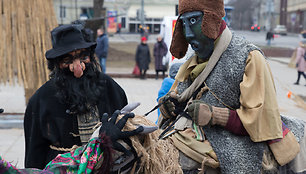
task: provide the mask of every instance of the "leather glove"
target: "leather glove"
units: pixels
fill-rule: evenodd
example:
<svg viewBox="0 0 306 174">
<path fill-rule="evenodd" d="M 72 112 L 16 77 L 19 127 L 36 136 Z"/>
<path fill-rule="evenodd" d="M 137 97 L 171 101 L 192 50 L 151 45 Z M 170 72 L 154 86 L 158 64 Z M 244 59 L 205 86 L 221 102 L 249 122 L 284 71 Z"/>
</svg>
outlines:
<svg viewBox="0 0 306 174">
<path fill-rule="evenodd" d="M 188 113 L 192 118 L 192 119 L 197 125 L 202 126 L 209 125 L 207 124 L 214 125 L 220 125 L 224 127 L 226 126 L 230 113 L 229 109 L 225 108 L 217 107 L 212 106 L 202 101 L 198 100 L 193 100 L 188 106 Z"/>
<path fill-rule="evenodd" d="M 176 117 L 178 113 L 176 113 L 176 109 L 175 102 L 179 103 L 178 102 L 177 99 L 177 94 L 173 91 L 169 91 L 165 96 L 161 97 L 158 101 L 159 104 L 163 103 L 159 108 L 162 115 L 165 119 L 168 119 L 172 117 Z"/>
<path fill-rule="evenodd" d="M 134 130 L 130 131 L 122 131 L 122 130 L 126 123 L 128 119 L 128 118 L 132 118 L 135 116 L 134 113 L 128 113 L 126 114 L 116 123 L 117 118 L 120 113 L 119 109 L 112 114 L 110 120 L 107 113 L 104 113 L 101 119 L 102 125 L 99 131 L 99 134 L 104 133 L 111 139 L 113 146 L 114 149 L 121 152 L 128 153 L 130 152 L 123 146 L 119 143 L 116 141 L 121 140 L 122 140 L 128 144 L 131 144 L 131 140 L 128 137 L 136 135 L 140 133 L 144 130 L 143 126 L 141 126 Z"/>
</svg>

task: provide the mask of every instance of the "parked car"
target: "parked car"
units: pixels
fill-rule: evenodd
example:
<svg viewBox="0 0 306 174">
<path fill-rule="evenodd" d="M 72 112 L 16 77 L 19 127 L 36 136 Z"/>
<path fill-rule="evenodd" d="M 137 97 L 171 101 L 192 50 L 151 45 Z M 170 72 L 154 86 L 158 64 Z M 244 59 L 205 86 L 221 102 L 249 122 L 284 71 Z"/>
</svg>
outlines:
<svg viewBox="0 0 306 174">
<path fill-rule="evenodd" d="M 274 34 L 287 35 L 287 30 L 286 26 L 282 25 L 277 25 L 273 30 Z"/>
<path fill-rule="evenodd" d="M 258 24 L 253 24 L 251 27 L 251 31 L 260 31 L 261 28 L 260 27 Z"/>
</svg>

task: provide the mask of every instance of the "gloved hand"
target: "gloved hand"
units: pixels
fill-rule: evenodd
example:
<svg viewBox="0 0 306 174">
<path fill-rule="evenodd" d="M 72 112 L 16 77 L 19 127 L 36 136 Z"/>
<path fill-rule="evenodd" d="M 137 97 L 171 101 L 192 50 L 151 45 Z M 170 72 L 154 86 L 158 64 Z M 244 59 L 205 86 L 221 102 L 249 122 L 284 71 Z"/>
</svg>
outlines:
<svg viewBox="0 0 306 174">
<path fill-rule="evenodd" d="M 229 109 L 225 108 L 217 107 L 212 106 L 200 100 L 193 100 L 188 106 L 188 113 L 192 118 L 192 119 L 197 125 L 202 126 L 209 125 L 207 124 L 215 125 L 217 124 L 225 127 L 227 123 L 230 113 Z"/>
<path fill-rule="evenodd" d="M 125 125 L 127 121 L 128 118 L 132 118 L 135 116 L 134 113 L 128 113 L 126 114 L 116 123 L 117 118 L 120 112 L 121 111 L 117 110 L 112 115 L 110 119 L 107 118 L 109 118 L 107 113 L 104 113 L 101 119 L 102 125 L 99 131 L 99 134 L 104 133 L 105 133 L 105 135 L 109 136 L 112 142 L 113 146 L 114 149 L 121 152 L 126 153 L 130 153 L 126 148 L 116 141 L 119 140 L 123 140 L 126 144 L 131 144 L 131 140 L 128 137 L 136 135 L 140 133 L 145 129 L 141 126 L 136 129 L 132 131 L 121 131 Z"/>
<path fill-rule="evenodd" d="M 174 110 L 176 110 L 176 106 L 175 103 L 178 103 L 177 98 L 177 94 L 173 91 L 169 91 L 165 96 L 161 97 L 158 101 L 159 104 L 163 103 L 159 108 L 162 115 L 165 119 L 168 119 L 172 117 L 176 117 L 178 113 Z"/>
</svg>

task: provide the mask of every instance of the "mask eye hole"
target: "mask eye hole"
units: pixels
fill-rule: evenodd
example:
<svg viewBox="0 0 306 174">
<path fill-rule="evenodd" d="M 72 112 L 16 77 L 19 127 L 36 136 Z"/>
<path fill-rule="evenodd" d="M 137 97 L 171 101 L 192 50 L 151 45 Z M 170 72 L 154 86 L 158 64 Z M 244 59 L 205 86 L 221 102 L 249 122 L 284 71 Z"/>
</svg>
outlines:
<svg viewBox="0 0 306 174">
<path fill-rule="evenodd" d="M 73 58 L 68 56 L 66 57 L 62 60 L 63 65 L 64 64 L 69 64 L 73 63 Z"/>
<path fill-rule="evenodd" d="M 190 20 L 190 24 L 195 24 L 197 20 L 196 18 L 190 18 L 189 22 Z"/>
</svg>

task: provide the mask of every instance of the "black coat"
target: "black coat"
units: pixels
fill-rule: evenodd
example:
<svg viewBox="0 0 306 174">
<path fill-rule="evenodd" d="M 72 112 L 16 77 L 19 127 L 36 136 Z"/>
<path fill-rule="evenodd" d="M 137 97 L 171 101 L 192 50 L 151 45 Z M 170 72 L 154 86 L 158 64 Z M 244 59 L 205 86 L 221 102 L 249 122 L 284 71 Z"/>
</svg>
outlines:
<svg viewBox="0 0 306 174">
<path fill-rule="evenodd" d="M 147 44 L 139 44 L 136 51 L 136 62 L 141 70 L 145 70 L 149 69 L 149 64 L 151 61 L 150 52 L 149 48 Z"/>
<path fill-rule="evenodd" d="M 43 169 L 45 165 L 59 154 L 65 152 L 50 149 L 50 145 L 57 147 L 71 148 L 74 145 L 81 145 L 80 137 L 71 136 L 74 134 L 79 134 L 78 129 L 77 116 L 75 115 L 66 113 L 68 106 L 59 102 L 59 99 L 55 96 L 56 92 L 56 87 L 52 79 L 48 81 L 36 91 L 36 92 L 30 99 L 26 109 L 24 120 L 25 142 L 25 168 L 36 168 Z M 112 114 L 115 110 L 123 108 L 127 103 L 127 99 L 124 91 L 115 81 L 105 74 L 101 74 L 99 79 L 103 79 L 105 86 L 104 90 L 97 105 L 100 116 L 104 113 Z"/>
<path fill-rule="evenodd" d="M 155 65 L 155 70 L 160 70 L 165 71 L 166 69 L 166 65 L 165 67 L 162 63 L 163 56 L 165 56 L 166 55 L 168 51 L 167 46 L 165 43 L 165 42 L 162 41 L 160 42 L 155 43 L 154 48 Z"/>
</svg>

